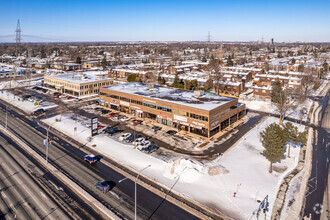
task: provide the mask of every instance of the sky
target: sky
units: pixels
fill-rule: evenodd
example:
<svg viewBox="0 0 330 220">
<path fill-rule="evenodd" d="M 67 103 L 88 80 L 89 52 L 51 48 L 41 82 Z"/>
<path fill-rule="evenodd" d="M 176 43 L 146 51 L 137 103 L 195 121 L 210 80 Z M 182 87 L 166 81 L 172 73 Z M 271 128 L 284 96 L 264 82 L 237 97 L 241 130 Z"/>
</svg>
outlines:
<svg viewBox="0 0 330 220">
<path fill-rule="evenodd" d="M 256 41 L 261 40 L 268 41 L 272 38 L 278 42 L 293 42 L 297 41 L 316 42 L 330 42 L 330 0 L 250 0 L 175 0 L 152 1 L 146 0 L 59 0 L 55 1 L 45 0 L 0 0 L 0 42 L 14 42 L 16 25 L 19 18 L 23 35 L 23 42 L 34 41 L 173 41 L 207 41 L 209 30 L 212 41 Z"/>
</svg>

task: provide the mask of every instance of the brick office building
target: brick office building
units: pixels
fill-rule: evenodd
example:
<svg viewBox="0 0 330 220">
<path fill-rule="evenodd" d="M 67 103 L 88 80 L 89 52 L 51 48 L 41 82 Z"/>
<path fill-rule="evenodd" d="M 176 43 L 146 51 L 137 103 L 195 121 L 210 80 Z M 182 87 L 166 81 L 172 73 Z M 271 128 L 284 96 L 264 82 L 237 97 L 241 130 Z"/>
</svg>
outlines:
<svg viewBox="0 0 330 220">
<path fill-rule="evenodd" d="M 148 118 L 154 120 L 158 123 L 166 125 L 174 128 L 183 130 L 209 138 L 245 116 L 246 113 L 244 104 L 238 103 L 238 99 L 209 94 L 199 91 L 194 92 L 165 87 L 157 87 L 144 85 L 140 83 L 126 83 L 100 88 L 99 100 L 110 108 L 123 112 L 134 115 L 141 118 Z"/>
</svg>

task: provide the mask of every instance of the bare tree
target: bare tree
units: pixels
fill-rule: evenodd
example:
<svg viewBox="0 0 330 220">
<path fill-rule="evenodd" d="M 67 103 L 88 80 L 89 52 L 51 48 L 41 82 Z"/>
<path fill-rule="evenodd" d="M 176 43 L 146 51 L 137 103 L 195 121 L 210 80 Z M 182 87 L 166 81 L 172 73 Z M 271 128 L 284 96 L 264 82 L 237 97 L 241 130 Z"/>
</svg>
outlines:
<svg viewBox="0 0 330 220">
<path fill-rule="evenodd" d="M 220 61 L 219 59 L 215 59 L 212 55 L 211 58 L 209 62 L 208 68 L 210 72 L 210 77 L 212 78 L 213 82 L 213 87 L 216 93 L 216 94 L 220 94 L 218 93 L 223 90 L 223 73 L 221 70 Z"/>
<path fill-rule="evenodd" d="M 277 107 L 279 111 L 280 115 L 280 120 L 279 122 L 282 126 L 283 122 L 283 121 L 287 113 L 287 111 L 296 107 L 295 105 L 295 101 L 292 96 L 292 90 L 286 87 L 284 87 L 279 79 L 278 79 L 272 83 L 271 100 L 271 102 L 275 104 Z"/>
</svg>

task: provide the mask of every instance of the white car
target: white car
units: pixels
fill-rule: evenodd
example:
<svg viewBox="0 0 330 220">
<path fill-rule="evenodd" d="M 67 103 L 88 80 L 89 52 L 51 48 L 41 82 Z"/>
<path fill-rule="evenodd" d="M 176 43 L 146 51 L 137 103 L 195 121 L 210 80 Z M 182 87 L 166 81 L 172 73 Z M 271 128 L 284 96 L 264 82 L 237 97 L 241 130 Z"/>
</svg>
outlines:
<svg viewBox="0 0 330 220">
<path fill-rule="evenodd" d="M 127 121 L 131 119 L 132 118 L 128 117 L 125 116 L 119 120 L 123 121 Z"/>
<path fill-rule="evenodd" d="M 124 140 L 132 134 L 130 133 L 126 133 L 122 134 L 119 138 L 120 141 L 123 141 Z"/>
<path fill-rule="evenodd" d="M 144 141 L 138 145 L 137 147 L 140 151 L 141 150 L 149 146 L 151 143 L 150 141 Z"/>
<path fill-rule="evenodd" d="M 143 138 L 137 138 L 137 139 L 133 141 L 133 145 L 138 145 L 146 140 Z"/>
</svg>

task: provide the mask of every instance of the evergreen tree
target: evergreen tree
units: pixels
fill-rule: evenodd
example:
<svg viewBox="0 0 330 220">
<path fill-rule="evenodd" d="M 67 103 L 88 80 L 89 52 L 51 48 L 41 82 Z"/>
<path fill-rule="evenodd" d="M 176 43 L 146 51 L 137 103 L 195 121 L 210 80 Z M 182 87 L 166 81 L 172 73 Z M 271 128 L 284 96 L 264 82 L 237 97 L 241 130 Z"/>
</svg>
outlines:
<svg viewBox="0 0 330 220">
<path fill-rule="evenodd" d="M 81 57 L 79 56 L 77 56 L 76 61 L 77 64 L 81 64 Z"/>
<path fill-rule="evenodd" d="M 104 57 L 102 61 L 102 67 L 106 67 L 107 65 L 106 57 L 104 55 Z"/>
<path fill-rule="evenodd" d="M 173 84 L 171 84 L 175 87 L 179 84 L 180 80 L 178 74 L 179 73 L 176 73 Z"/>
<path fill-rule="evenodd" d="M 281 126 L 275 123 L 274 123 L 270 125 L 264 130 L 264 131 L 260 133 L 262 138 L 262 144 L 265 149 L 261 154 L 266 157 L 266 159 L 270 161 L 270 165 L 269 172 L 272 173 L 272 164 L 275 162 L 280 162 L 281 159 L 285 157 L 284 152 L 284 148 L 283 146 L 286 142 L 284 137 L 283 130 Z"/>
<path fill-rule="evenodd" d="M 306 132 L 298 132 L 298 128 L 291 123 L 292 122 L 287 122 L 284 127 L 283 131 L 284 133 L 284 137 L 287 142 L 289 142 L 288 149 L 288 158 L 290 158 L 290 150 L 291 144 L 297 145 L 299 143 L 303 145 L 306 144 L 307 139 L 306 136 Z"/>
<path fill-rule="evenodd" d="M 137 81 L 137 74 L 130 74 L 129 76 L 128 74 L 127 80 L 128 82 L 132 82 Z"/>
<path fill-rule="evenodd" d="M 231 56 L 229 55 L 227 59 L 227 66 L 233 66 L 233 62 Z"/>
</svg>

